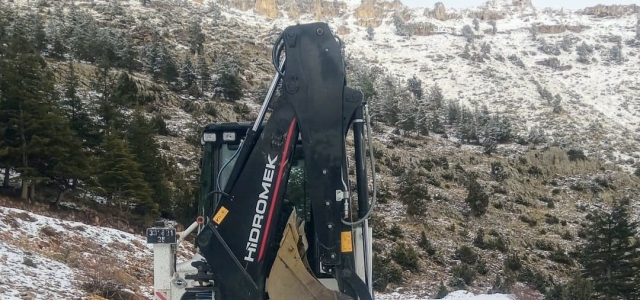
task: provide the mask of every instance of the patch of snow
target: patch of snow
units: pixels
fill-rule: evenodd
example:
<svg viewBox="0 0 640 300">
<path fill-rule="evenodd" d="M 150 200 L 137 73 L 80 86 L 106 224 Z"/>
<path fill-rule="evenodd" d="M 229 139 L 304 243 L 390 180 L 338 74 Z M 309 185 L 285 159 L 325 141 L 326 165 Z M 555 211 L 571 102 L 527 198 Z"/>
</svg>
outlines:
<svg viewBox="0 0 640 300">
<path fill-rule="evenodd" d="M 28 252 L 9 244 L 5 241 L 0 240 L 0 279 L 0 299 L 7 300 L 22 300 L 24 295 L 32 294 L 34 300 L 63 299 L 71 299 L 74 295 L 81 294 L 74 283 L 75 281 L 74 277 L 76 272 L 66 265 L 33 252 Z"/>
<path fill-rule="evenodd" d="M 480 294 L 476 295 L 467 291 L 463 290 L 457 290 L 459 291 L 450 292 L 447 296 L 442 299 L 447 300 L 514 300 L 515 296 L 511 295 L 501 294 Z M 407 300 L 421 300 L 434 299 L 429 297 L 422 297 L 406 295 L 396 292 L 389 294 L 377 294 L 375 298 L 379 300 L 394 300 L 398 299 Z"/>
</svg>

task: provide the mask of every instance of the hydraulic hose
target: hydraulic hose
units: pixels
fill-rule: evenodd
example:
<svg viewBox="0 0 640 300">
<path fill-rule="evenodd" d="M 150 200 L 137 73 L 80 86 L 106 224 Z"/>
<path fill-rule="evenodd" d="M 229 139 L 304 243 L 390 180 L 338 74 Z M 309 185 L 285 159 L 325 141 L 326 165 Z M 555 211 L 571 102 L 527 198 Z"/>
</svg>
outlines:
<svg viewBox="0 0 640 300">
<path fill-rule="evenodd" d="M 361 224 L 365 222 L 365 220 L 369 219 L 374 210 L 376 203 L 376 196 L 377 192 L 376 187 L 376 181 L 375 160 L 373 152 L 373 147 L 371 130 L 370 121 L 370 117 L 368 109 L 368 105 L 365 105 L 365 112 L 367 135 L 367 145 L 369 149 L 370 159 L 371 163 L 372 177 L 372 181 L 373 195 L 369 209 L 365 215 L 360 220 L 353 222 L 348 222 L 342 219 L 342 223 L 349 226 L 356 226 Z"/>
</svg>

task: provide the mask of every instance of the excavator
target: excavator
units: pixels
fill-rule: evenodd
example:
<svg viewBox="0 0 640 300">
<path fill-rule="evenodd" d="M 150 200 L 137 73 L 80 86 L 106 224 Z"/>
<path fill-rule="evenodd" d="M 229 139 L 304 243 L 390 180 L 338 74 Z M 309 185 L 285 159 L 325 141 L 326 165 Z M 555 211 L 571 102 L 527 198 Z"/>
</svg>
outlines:
<svg viewBox="0 0 640 300">
<path fill-rule="evenodd" d="M 255 122 L 214 123 L 205 126 L 201 136 L 200 190 L 197 218 L 189 227 L 179 232 L 165 221 L 157 221 L 147 232 L 147 241 L 153 249 L 154 265 L 153 299 L 165 300 L 374 300 L 372 270 L 372 232 L 368 222 L 376 203 L 375 162 L 373 152 L 368 107 L 361 92 L 347 86 L 346 69 L 342 51 L 342 42 L 325 22 L 291 25 L 283 30 L 273 46 L 272 59 L 276 72 Z M 187 236 L 197 230 L 195 241 L 196 253 L 191 259 L 178 263 L 177 254 Z M 366 160 L 367 155 L 371 163 L 372 191 L 370 191 Z M 348 151 L 347 141 L 350 131 L 353 135 L 353 152 Z M 348 175 L 355 175 L 354 183 Z"/>
</svg>

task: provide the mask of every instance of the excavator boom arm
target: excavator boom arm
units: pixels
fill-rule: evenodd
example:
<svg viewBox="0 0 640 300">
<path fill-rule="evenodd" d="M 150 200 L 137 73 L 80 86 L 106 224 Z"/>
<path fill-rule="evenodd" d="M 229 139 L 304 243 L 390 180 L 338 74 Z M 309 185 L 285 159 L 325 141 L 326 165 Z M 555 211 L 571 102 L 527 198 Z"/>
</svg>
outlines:
<svg viewBox="0 0 640 300">
<path fill-rule="evenodd" d="M 364 161 L 364 114 L 366 106 L 361 92 L 347 87 L 341 42 L 334 36 L 326 23 L 311 23 L 287 27 L 277 41 L 273 51 L 273 62 L 277 72 L 257 120 L 253 123 L 233 157 L 235 161 L 231 172 L 224 185 L 214 184 L 216 188 L 204 198 L 209 208 L 196 238 L 196 245 L 204 260 L 192 263 L 198 274 L 188 275 L 190 279 L 214 283 L 215 300 L 325 300 L 372 300 L 371 256 L 367 219 L 371 212 L 368 202 L 367 176 Z M 310 204 L 310 218 L 300 218 L 285 198 L 285 194 L 296 151 L 302 151 L 307 193 Z M 351 127 L 354 134 L 358 207 L 352 208 L 346 140 Z M 272 99 L 279 82 L 281 87 L 280 98 Z M 329 279 L 336 284 L 331 288 L 319 281 Z M 270 109 L 271 113 L 266 122 L 266 114 Z"/>
<path fill-rule="evenodd" d="M 274 104 L 271 116 L 259 135 L 254 130 L 247 135 L 223 195 L 218 201 L 212 219 L 197 237 L 197 246 L 216 275 L 214 277 L 224 298 L 243 300 L 266 299 L 265 287 L 267 278 L 276 258 L 281 240 L 273 240 L 280 228 L 276 225 L 282 216 L 283 197 L 291 166 L 291 156 L 299 133 L 302 140 L 315 235 L 316 257 L 322 271 L 337 278 L 340 292 L 362 299 L 371 298 L 368 288 L 356 274 L 353 251 L 352 228 L 342 222 L 351 220 L 346 161 L 346 135 L 357 110 L 363 107 L 361 92 L 346 87 L 346 76 L 340 43 L 324 22 L 287 27 L 280 38 L 285 55 L 284 71 L 278 69 L 282 86 L 282 95 Z M 273 58 L 278 59 L 279 50 Z"/>
</svg>

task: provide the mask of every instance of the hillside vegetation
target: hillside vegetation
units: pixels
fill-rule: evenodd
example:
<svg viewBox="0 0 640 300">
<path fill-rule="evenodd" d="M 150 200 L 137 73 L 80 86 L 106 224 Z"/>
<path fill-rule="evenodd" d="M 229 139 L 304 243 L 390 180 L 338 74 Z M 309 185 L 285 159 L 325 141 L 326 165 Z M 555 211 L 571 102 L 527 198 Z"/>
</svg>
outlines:
<svg viewBox="0 0 640 300">
<path fill-rule="evenodd" d="M 639 62 L 640 27 L 629 13 L 607 18 L 570 12 L 540 11 L 527 7 L 489 10 L 500 15 L 480 14 L 478 10 L 453 11 L 400 8 L 389 12 L 380 7 L 365 21 L 367 0 L 356 10 L 353 2 L 329 15 L 300 14 L 299 19 L 271 18 L 224 3 L 173 1 L 14 1 L 0 5 L 0 163 L 3 193 L 25 202 L 32 201 L 103 216 L 100 222 L 136 233 L 160 217 L 176 219 L 184 225 L 193 221 L 198 188 L 199 130 L 209 122 L 252 121 L 265 94 L 273 69 L 270 58 L 272 44 L 283 27 L 298 21 L 328 20 L 344 41 L 349 85 L 361 89 L 372 110 L 379 204 L 373 218 L 376 291 L 435 297 L 459 289 L 482 293 L 513 293 L 522 298 L 573 299 L 600 299 L 640 293 L 637 271 L 640 266 L 637 221 L 640 214 L 639 127 L 640 99 Z M 52 255 L 48 258 L 68 264 L 70 259 Z"/>
</svg>

